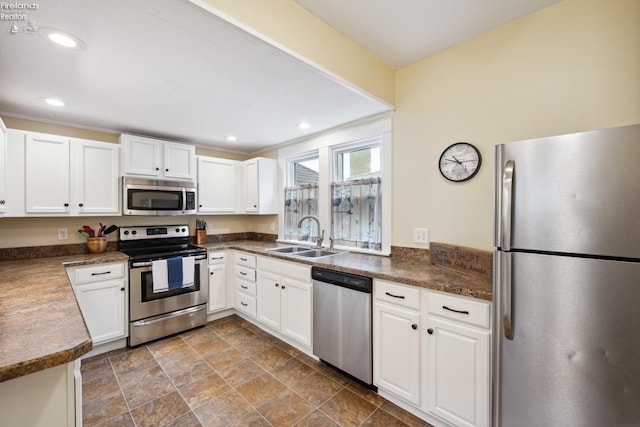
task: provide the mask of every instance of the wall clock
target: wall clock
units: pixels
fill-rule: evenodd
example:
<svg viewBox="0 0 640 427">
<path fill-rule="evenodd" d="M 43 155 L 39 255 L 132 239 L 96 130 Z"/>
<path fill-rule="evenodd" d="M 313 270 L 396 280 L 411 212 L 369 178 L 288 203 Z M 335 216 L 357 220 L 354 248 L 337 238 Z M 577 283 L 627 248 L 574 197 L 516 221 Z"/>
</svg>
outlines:
<svg viewBox="0 0 640 427">
<path fill-rule="evenodd" d="M 457 182 L 467 181 L 476 175 L 480 168 L 481 164 L 481 156 L 479 151 L 474 145 L 464 142 L 459 142 L 451 145 L 444 150 L 439 159 L 439 170 L 443 177 L 450 181 Z"/>
</svg>

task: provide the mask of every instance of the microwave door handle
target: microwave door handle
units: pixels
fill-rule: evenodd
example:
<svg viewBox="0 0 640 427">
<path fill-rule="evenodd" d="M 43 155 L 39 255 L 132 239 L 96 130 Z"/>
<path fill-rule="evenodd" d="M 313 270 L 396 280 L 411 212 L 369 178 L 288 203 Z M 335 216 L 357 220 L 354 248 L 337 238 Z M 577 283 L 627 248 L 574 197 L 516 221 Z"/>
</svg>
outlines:
<svg viewBox="0 0 640 427">
<path fill-rule="evenodd" d="M 186 211 L 187 207 L 187 203 L 186 188 L 183 187 L 182 190 L 182 210 L 185 211 Z"/>
</svg>

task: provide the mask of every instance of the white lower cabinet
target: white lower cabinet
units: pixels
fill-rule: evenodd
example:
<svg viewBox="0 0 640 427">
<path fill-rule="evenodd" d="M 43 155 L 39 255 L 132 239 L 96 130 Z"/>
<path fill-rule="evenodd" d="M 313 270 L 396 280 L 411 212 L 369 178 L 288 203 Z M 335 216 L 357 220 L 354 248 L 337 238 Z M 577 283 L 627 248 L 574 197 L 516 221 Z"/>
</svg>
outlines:
<svg viewBox="0 0 640 427">
<path fill-rule="evenodd" d="M 422 406 L 426 411 L 456 426 L 463 427 L 490 426 L 490 345 L 491 341 L 490 326 L 490 303 L 431 291 L 424 291 L 427 314 L 425 325 L 426 332 L 423 336 L 423 352 L 426 357 L 426 368 L 423 378 L 424 387 L 426 391 Z"/>
<path fill-rule="evenodd" d="M 224 252 L 213 252 L 208 255 L 209 262 L 208 271 L 208 285 L 209 289 L 207 307 L 207 313 L 209 314 L 228 308 L 227 297 L 227 284 L 226 275 L 225 256 Z"/>
<path fill-rule="evenodd" d="M 256 256 L 240 252 L 235 252 L 234 255 L 234 307 L 243 313 L 248 315 L 253 318 L 256 318 L 257 307 L 256 306 Z"/>
<path fill-rule="evenodd" d="M 127 288 L 128 284 L 126 262 L 86 266 L 68 267 L 67 272 L 73 287 L 74 292 L 94 345 L 95 346 L 115 340 L 127 337 L 128 333 L 127 322 Z"/>
<path fill-rule="evenodd" d="M 270 259 L 265 257 L 258 257 L 257 286 L 257 320 L 264 325 L 273 329 L 307 347 L 311 347 L 312 291 L 310 267 L 304 265 Z"/>
<path fill-rule="evenodd" d="M 374 293 L 375 297 L 373 311 L 373 330 L 375 331 L 373 339 L 374 353 L 374 383 L 379 387 L 389 391 L 416 405 L 420 405 L 420 330 L 419 293 L 408 287 L 379 280 L 376 279 Z"/>
<path fill-rule="evenodd" d="M 436 426 L 477 427 L 490 425 L 490 319 L 491 303 L 479 300 L 432 291 L 376 279 L 374 283 L 373 337 L 374 353 L 374 383 L 383 395 L 394 397 L 415 413 Z"/>
</svg>

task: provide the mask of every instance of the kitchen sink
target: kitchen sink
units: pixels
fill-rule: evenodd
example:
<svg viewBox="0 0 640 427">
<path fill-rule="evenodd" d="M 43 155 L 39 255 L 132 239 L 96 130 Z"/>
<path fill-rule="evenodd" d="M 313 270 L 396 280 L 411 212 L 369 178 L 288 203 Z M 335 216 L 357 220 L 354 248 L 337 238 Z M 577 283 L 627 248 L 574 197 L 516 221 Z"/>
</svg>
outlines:
<svg viewBox="0 0 640 427">
<path fill-rule="evenodd" d="M 311 258 L 316 258 L 339 254 L 338 253 L 340 252 L 329 251 L 331 250 L 316 249 L 312 249 L 310 250 L 303 251 L 296 253 L 295 252 L 295 256 Z"/>
<path fill-rule="evenodd" d="M 294 253 L 311 250 L 307 247 L 294 246 L 291 246 L 287 247 L 281 247 L 269 249 L 266 251 L 288 254 Z"/>
</svg>

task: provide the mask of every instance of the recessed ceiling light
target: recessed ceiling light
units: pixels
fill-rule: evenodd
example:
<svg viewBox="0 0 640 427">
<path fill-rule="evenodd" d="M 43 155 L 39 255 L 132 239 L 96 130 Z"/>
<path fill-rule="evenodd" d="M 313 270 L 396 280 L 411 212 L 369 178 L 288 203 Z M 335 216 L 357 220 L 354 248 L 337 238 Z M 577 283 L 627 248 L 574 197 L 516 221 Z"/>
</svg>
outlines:
<svg viewBox="0 0 640 427">
<path fill-rule="evenodd" d="M 61 107 L 66 106 L 66 104 L 63 100 L 56 98 L 42 98 L 43 101 L 49 105 L 57 107 Z"/>
<path fill-rule="evenodd" d="M 58 45 L 71 49 L 77 50 L 81 50 L 86 48 L 86 43 L 78 37 L 70 33 L 64 31 L 49 27 L 39 27 L 38 30 L 38 34 L 42 37 Z"/>
<path fill-rule="evenodd" d="M 308 129 L 310 128 L 310 124 L 307 122 L 302 122 L 298 124 L 298 127 L 301 129 Z"/>
<path fill-rule="evenodd" d="M 237 137 L 233 135 L 228 135 L 226 138 L 227 141 L 233 142 L 237 141 Z"/>
</svg>

